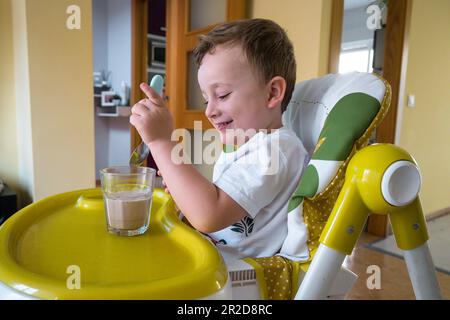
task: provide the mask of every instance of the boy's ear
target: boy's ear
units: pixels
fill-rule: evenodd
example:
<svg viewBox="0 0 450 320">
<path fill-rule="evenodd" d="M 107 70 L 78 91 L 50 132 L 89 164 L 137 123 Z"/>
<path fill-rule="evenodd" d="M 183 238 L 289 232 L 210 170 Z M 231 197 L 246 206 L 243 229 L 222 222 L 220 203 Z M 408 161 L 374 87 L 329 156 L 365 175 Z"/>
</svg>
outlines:
<svg viewBox="0 0 450 320">
<path fill-rule="evenodd" d="M 275 77 L 271 79 L 267 85 L 268 93 L 269 93 L 268 98 L 268 108 L 271 109 L 281 105 L 285 94 L 286 88 L 286 82 L 284 78 L 280 76 L 275 76 Z"/>
</svg>

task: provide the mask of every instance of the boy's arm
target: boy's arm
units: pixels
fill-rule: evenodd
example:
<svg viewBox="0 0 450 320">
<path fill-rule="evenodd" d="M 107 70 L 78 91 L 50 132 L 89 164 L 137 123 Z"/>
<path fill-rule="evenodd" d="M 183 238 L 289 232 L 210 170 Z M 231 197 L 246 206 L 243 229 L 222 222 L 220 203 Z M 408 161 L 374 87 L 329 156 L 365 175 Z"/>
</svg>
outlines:
<svg viewBox="0 0 450 320">
<path fill-rule="evenodd" d="M 201 232 L 208 233 L 220 230 L 236 222 L 246 216 L 247 212 L 230 197 L 205 178 L 190 164 L 175 164 L 171 158 L 172 150 L 176 144 L 171 138 L 173 128 L 172 117 L 163 100 L 155 91 L 143 82 L 140 87 L 147 97 L 133 106 L 129 122 L 136 127 L 142 139 L 149 147 L 156 163 L 172 196 L 180 209 L 192 225 Z"/>
<path fill-rule="evenodd" d="M 171 156 L 172 151 L 176 144 L 175 142 L 168 140 L 157 140 L 148 144 L 152 152 L 152 155 L 164 179 L 166 185 L 179 208 L 189 221 L 193 227 L 202 232 L 206 233 L 215 232 L 233 224 L 247 215 L 247 213 L 242 207 L 223 191 L 205 178 L 190 164 L 176 164 L 172 161 Z"/>
</svg>

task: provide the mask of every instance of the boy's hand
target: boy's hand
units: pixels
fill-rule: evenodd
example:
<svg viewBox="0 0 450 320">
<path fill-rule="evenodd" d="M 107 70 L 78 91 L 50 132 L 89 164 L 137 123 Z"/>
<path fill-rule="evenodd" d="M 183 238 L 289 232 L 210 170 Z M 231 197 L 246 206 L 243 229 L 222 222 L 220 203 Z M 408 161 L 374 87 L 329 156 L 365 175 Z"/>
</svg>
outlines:
<svg viewBox="0 0 450 320">
<path fill-rule="evenodd" d="M 162 97 L 157 94 L 152 88 L 145 83 L 141 83 L 140 87 L 147 97 L 147 98 L 141 100 L 133 106 L 131 110 L 132 114 L 130 117 L 130 122 L 137 130 L 142 139 L 147 145 L 152 142 L 166 140 L 170 141 L 173 128 L 173 122 L 172 117 Z"/>
</svg>

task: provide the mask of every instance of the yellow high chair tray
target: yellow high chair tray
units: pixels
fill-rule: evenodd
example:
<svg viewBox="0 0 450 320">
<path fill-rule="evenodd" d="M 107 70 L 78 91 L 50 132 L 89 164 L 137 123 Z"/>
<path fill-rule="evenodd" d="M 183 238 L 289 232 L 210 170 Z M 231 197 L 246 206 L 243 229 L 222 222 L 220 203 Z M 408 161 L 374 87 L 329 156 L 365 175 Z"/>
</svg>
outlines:
<svg viewBox="0 0 450 320">
<path fill-rule="evenodd" d="M 220 255 L 213 245 L 194 230 L 183 224 L 177 217 L 174 203 L 169 195 L 158 189 L 154 190 L 149 230 L 143 235 L 131 237 L 121 237 L 107 232 L 103 200 L 101 189 L 88 189 L 65 193 L 49 197 L 30 205 L 14 215 L 0 227 L 0 282 L 1 286 L 0 299 L 6 288 L 32 298 L 49 299 L 194 299 L 214 296 L 219 292 L 225 292 L 228 276 L 226 268 Z M 75 277 L 79 277 L 79 288 L 77 288 Z"/>
</svg>

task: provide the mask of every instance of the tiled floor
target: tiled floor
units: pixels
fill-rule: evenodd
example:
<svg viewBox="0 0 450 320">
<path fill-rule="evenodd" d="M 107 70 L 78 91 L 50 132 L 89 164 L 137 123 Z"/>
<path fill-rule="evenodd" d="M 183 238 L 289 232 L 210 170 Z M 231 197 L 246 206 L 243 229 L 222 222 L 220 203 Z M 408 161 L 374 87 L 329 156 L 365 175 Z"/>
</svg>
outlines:
<svg viewBox="0 0 450 320">
<path fill-rule="evenodd" d="M 402 300 L 415 299 L 414 293 L 412 287 L 404 260 L 396 257 L 363 247 L 365 243 L 375 241 L 379 239 L 367 234 L 363 234 L 358 245 L 354 250 L 351 256 L 346 259 L 345 266 L 354 272 L 359 276 L 357 281 L 349 293 L 346 299 Z M 368 289 L 366 282 L 372 273 L 367 273 L 367 268 L 371 265 L 376 265 L 380 267 L 381 275 L 381 289 Z M 440 284 L 443 297 L 448 300 L 450 299 L 450 275 L 437 272 L 438 280 Z"/>
</svg>

